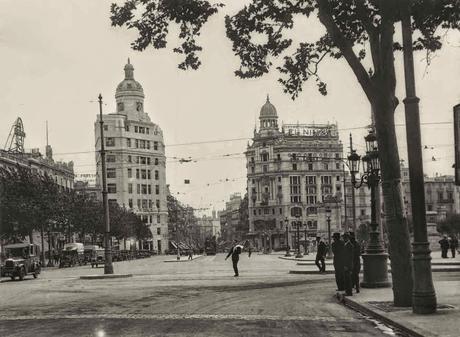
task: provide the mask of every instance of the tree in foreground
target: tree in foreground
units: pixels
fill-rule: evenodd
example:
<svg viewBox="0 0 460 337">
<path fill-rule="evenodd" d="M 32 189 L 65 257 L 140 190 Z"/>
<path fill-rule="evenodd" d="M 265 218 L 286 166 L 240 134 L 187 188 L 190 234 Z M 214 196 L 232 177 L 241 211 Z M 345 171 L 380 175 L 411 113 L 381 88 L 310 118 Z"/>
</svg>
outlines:
<svg viewBox="0 0 460 337">
<path fill-rule="evenodd" d="M 373 110 L 381 159 L 382 187 L 386 212 L 386 221 L 389 237 L 394 300 L 396 306 L 410 306 L 412 299 L 412 276 L 410 242 L 401 196 L 399 157 L 394 121 L 394 113 L 399 101 L 395 94 L 396 78 L 394 63 L 394 53 L 402 49 L 401 44 L 394 37 L 395 25 L 401 21 L 400 8 L 402 1 L 391 0 L 253 0 L 233 16 L 226 16 L 225 23 L 228 38 L 232 41 L 234 54 L 240 58 L 241 65 L 234 74 L 241 78 L 259 77 L 269 72 L 273 65 L 271 58 L 283 56 L 283 64 L 276 68 L 281 74 L 280 82 L 285 92 L 295 99 L 302 90 L 303 84 L 310 79 L 315 81 L 321 94 L 327 95 L 327 85 L 320 77 L 321 64 L 326 58 L 337 59 L 344 58 L 354 74 Z M 183 43 L 172 51 L 184 55 L 184 61 L 178 65 L 182 69 L 197 69 L 200 64 L 197 54 L 201 49 L 196 40 L 209 17 L 217 12 L 221 4 L 213 4 L 205 0 L 126 0 L 122 6 L 111 4 L 111 21 L 113 26 L 124 26 L 138 30 L 138 37 L 131 46 L 136 50 L 145 50 L 149 45 L 157 49 L 166 47 L 168 29 L 172 23 L 180 27 L 179 39 Z M 413 45 L 414 50 L 426 52 L 428 57 L 442 47 L 442 34 L 449 29 L 460 29 L 460 0 L 411 0 L 412 26 L 416 38 Z M 305 40 L 293 41 L 288 32 L 293 29 L 299 17 L 310 18 L 317 17 L 326 30 L 325 34 L 312 43 Z"/>
</svg>

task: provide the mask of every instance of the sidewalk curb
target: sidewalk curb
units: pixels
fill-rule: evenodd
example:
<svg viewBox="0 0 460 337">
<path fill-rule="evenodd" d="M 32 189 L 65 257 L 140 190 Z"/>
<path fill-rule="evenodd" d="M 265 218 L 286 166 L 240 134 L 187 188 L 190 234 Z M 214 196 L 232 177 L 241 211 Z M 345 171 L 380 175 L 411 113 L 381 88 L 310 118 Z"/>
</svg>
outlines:
<svg viewBox="0 0 460 337">
<path fill-rule="evenodd" d="M 179 260 L 175 259 L 177 260 L 165 260 L 162 262 L 169 263 L 174 263 L 187 262 L 191 262 L 204 256 L 206 255 L 199 255 L 195 257 L 194 257 L 190 260 L 187 258 L 186 258 Z"/>
<path fill-rule="evenodd" d="M 305 274 L 309 275 L 314 274 L 321 274 L 316 270 L 291 270 L 290 269 L 289 274 Z M 456 268 L 432 268 L 431 271 L 434 272 L 458 272 L 460 271 L 460 267 Z M 333 274 L 336 272 L 333 270 L 326 270 L 323 274 Z M 387 273 L 391 274 L 391 270 L 389 268 Z M 363 274 L 363 270 L 361 269 L 359 274 Z"/>
<path fill-rule="evenodd" d="M 395 321 L 387 317 L 376 312 L 340 293 L 337 293 L 335 297 L 336 297 L 339 302 L 340 303 L 356 311 L 380 321 L 412 337 L 428 337 L 425 335 L 423 335 L 414 330 Z"/>
<path fill-rule="evenodd" d="M 128 278 L 134 276 L 131 274 L 106 274 L 102 275 L 84 275 L 79 277 L 80 279 L 85 280 L 107 279 L 126 278 Z"/>
<path fill-rule="evenodd" d="M 291 257 L 279 256 L 278 258 L 280 259 L 294 261 L 308 261 L 313 262 L 315 261 L 312 257 L 312 259 L 299 258 Z"/>
</svg>

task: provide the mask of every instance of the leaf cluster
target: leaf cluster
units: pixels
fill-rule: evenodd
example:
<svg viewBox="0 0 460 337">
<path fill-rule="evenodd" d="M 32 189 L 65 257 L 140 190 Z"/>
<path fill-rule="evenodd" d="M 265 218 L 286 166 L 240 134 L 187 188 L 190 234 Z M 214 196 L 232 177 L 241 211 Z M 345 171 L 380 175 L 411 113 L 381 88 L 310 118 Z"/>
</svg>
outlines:
<svg viewBox="0 0 460 337">
<path fill-rule="evenodd" d="M 209 17 L 216 13 L 223 4 L 211 4 L 205 0 L 127 0 L 121 7 L 116 4 L 111 4 L 111 20 L 112 26 L 121 26 L 125 25 L 129 29 L 137 29 L 139 36 L 132 44 L 132 49 L 141 51 L 144 50 L 149 46 L 159 49 L 165 48 L 167 44 L 167 37 L 171 23 L 178 24 L 180 31 L 178 37 L 182 44 L 172 49 L 174 52 L 183 55 L 185 59 L 177 66 L 181 69 L 197 69 L 201 64 L 197 53 L 201 51 L 202 47 L 197 43 L 197 38 L 200 34 L 203 25 L 208 21 Z"/>
</svg>

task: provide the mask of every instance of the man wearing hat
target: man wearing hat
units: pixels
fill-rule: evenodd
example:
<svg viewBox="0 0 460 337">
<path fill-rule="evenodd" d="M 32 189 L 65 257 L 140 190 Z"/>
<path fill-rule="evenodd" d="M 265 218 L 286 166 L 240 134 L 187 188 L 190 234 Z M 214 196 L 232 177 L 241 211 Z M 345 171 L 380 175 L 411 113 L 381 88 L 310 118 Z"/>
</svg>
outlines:
<svg viewBox="0 0 460 337">
<path fill-rule="evenodd" d="M 319 269 L 319 272 L 322 273 L 326 271 L 325 258 L 326 253 L 327 249 L 326 244 L 322 241 L 321 237 L 317 236 L 316 238 L 317 244 L 317 251 L 316 256 L 315 263 Z"/>
<path fill-rule="evenodd" d="M 348 233 L 344 233 L 343 236 L 344 243 L 343 260 L 343 272 L 345 292 L 345 296 L 352 296 L 352 280 L 353 264 L 354 246 L 350 240 L 350 237 Z"/>
<path fill-rule="evenodd" d="M 350 236 L 350 240 L 354 247 L 353 252 L 353 260 L 352 281 L 352 287 L 355 287 L 357 293 L 361 292 L 360 291 L 359 286 L 360 286 L 359 281 L 359 274 L 361 266 L 360 255 L 361 257 L 361 248 L 360 244 L 356 241 L 354 232 L 350 232 L 349 234 Z"/>
<path fill-rule="evenodd" d="M 343 273 L 344 269 L 343 257 L 344 249 L 344 242 L 340 238 L 340 233 L 333 233 L 333 241 L 331 247 L 333 254 L 333 262 L 335 273 L 335 277 L 338 291 L 342 291 L 345 289 L 344 284 L 344 277 Z"/>
<path fill-rule="evenodd" d="M 439 242 L 441 249 L 442 254 L 442 258 L 446 258 L 448 257 L 447 254 L 449 247 L 449 242 L 447 238 L 447 235 L 443 235 L 443 237 Z"/>
</svg>

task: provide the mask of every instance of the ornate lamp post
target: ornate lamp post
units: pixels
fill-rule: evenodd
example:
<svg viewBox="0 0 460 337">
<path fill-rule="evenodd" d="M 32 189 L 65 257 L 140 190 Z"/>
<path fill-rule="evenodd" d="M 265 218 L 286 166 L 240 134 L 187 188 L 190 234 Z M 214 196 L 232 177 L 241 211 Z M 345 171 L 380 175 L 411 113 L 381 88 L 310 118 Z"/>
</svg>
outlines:
<svg viewBox="0 0 460 337">
<path fill-rule="evenodd" d="M 364 172 L 361 177 L 359 182 L 356 181 L 356 175 L 359 171 L 360 156 L 353 150 L 348 158 L 351 176 L 351 180 L 353 187 L 358 189 L 365 183 L 371 191 L 371 221 L 370 226 L 371 228 L 369 241 L 364 254 L 362 255 L 363 259 L 363 281 L 360 286 L 366 288 L 389 287 L 391 284 L 388 279 L 387 261 L 388 255 L 381 244 L 376 216 L 376 193 L 380 178 L 379 172 L 380 166 L 377 143 L 377 139 L 372 129 L 365 138 L 366 146 L 366 154 L 362 159 Z"/>
<path fill-rule="evenodd" d="M 289 221 L 288 217 L 285 217 L 286 233 L 286 252 L 285 256 L 288 257 L 292 256 L 291 255 L 290 253 L 289 240 L 289 230 L 288 225 Z"/>
<path fill-rule="evenodd" d="M 332 259 L 332 251 L 331 232 L 331 225 L 330 227 L 331 219 L 331 210 L 329 206 L 328 205 L 325 209 L 326 218 L 327 222 L 328 232 L 328 249 L 326 257 L 328 259 Z"/>
</svg>

